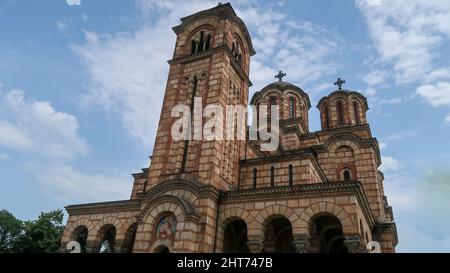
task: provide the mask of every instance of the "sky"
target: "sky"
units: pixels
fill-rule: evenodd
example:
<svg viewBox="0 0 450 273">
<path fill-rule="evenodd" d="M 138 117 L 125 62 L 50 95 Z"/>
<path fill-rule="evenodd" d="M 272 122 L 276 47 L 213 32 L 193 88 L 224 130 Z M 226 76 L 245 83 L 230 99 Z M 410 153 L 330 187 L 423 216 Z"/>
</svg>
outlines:
<svg viewBox="0 0 450 273">
<path fill-rule="evenodd" d="M 40 212 L 62 208 L 69 204 L 128 199 L 131 191 L 133 174 L 148 166 L 156 131 L 169 67 L 167 63 L 173 52 L 176 36 L 170 28 L 180 23 L 179 18 L 217 5 L 218 1 L 193 0 L 189 1 L 125 0 L 0 0 L 0 209 L 7 209 L 21 219 L 34 219 Z M 252 94 L 273 81 L 278 69 L 287 73 L 285 80 L 297 85 L 307 92 L 314 106 L 323 97 L 335 90 L 334 82 L 339 76 L 346 80 L 345 88 L 358 91 L 367 96 L 370 109 L 368 115 L 372 133 L 380 143 L 383 164 L 380 169 L 385 173 L 385 192 L 393 208 L 399 236 L 398 252 L 450 252 L 450 45 L 450 0 L 323 0 L 261 1 L 238 0 L 230 2 L 248 27 L 257 53 L 251 61 Z M 310 131 L 320 130 L 318 110 L 314 107 L 310 111 Z"/>
</svg>

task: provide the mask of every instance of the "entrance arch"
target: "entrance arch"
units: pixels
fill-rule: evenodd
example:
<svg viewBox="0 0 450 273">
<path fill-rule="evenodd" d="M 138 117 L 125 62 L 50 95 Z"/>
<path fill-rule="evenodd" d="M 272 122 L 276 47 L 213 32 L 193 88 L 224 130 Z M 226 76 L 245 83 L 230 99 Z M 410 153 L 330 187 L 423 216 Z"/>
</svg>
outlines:
<svg viewBox="0 0 450 273">
<path fill-rule="evenodd" d="M 328 213 L 322 213 L 315 216 L 311 219 L 310 227 L 311 241 L 311 247 L 317 251 L 321 253 L 348 253 L 348 251 L 344 244 L 345 238 L 343 234 L 342 224 L 338 218 L 332 214 Z"/>
<path fill-rule="evenodd" d="M 101 253 L 111 253 L 115 252 L 116 229 L 114 225 L 108 224 L 102 227 L 99 231 L 98 236 L 100 244 L 98 248 L 98 252 Z"/>
<path fill-rule="evenodd" d="M 121 251 L 123 253 L 131 253 L 133 252 L 134 244 L 136 236 L 137 229 L 138 227 L 138 223 L 134 223 L 127 229 L 123 243 Z"/>
<path fill-rule="evenodd" d="M 265 239 L 264 244 L 264 248 L 263 252 L 282 253 L 288 253 L 295 252 L 295 248 L 293 244 L 292 227 L 291 223 L 286 217 L 279 215 L 268 217 L 270 218 L 265 221 L 264 230 Z"/>
<path fill-rule="evenodd" d="M 75 229 L 72 233 L 71 239 L 72 237 L 72 239 L 80 244 L 80 252 L 82 253 L 86 253 L 87 251 L 87 243 L 88 233 L 88 229 L 86 226 L 82 225 L 75 228 Z"/>
<path fill-rule="evenodd" d="M 226 253 L 249 253 L 249 249 L 247 245 L 248 238 L 247 235 L 247 225 L 245 221 L 239 218 L 235 218 L 227 223 L 225 227 L 224 233 L 223 252 Z"/>
</svg>

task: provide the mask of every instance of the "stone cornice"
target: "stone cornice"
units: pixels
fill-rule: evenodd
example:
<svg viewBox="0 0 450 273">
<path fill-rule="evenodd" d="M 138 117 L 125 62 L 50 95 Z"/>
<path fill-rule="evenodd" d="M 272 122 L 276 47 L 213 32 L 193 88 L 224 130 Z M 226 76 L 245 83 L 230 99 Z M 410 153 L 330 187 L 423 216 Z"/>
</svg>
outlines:
<svg viewBox="0 0 450 273">
<path fill-rule="evenodd" d="M 136 179 L 146 178 L 148 175 L 149 168 L 145 168 L 141 169 L 143 171 L 139 173 L 135 173 L 131 175 Z"/>
<path fill-rule="evenodd" d="M 190 181 L 188 180 L 176 179 L 174 180 L 169 180 L 161 182 L 156 185 L 147 191 L 148 192 L 138 194 L 138 198 L 142 200 L 142 201 L 146 200 L 150 200 L 160 195 L 161 193 L 177 189 L 182 189 L 188 191 L 192 193 L 198 197 L 210 197 L 216 200 L 219 198 L 219 191 L 215 187 L 198 182 Z"/>
<path fill-rule="evenodd" d="M 327 135 L 331 135 L 343 132 L 351 132 L 359 130 L 366 130 L 368 131 L 370 136 L 372 135 L 371 132 L 369 124 L 359 124 L 361 125 L 348 126 L 344 126 L 342 127 L 325 130 L 317 131 L 302 135 L 302 139 L 312 139 L 317 138 L 320 136 Z"/>
<path fill-rule="evenodd" d="M 65 208 L 69 215 L 91 214 L 96 213 L 102 213 L 122 211 L 139 211 L 141 204 L 140 200 L 124 200 L 122 201 L 117 201 L 107 202 L 95 203 L 75 205 L 66 206 Z"/>
<path fill-rule="evenodd" d="M 362 185 L 360 181 L 351 181 L 347 182 L 331 182 L 308 184 L 293 186 L 274 187 L 257 189 L 239 190 L 224 192 L 222 202 L 242 202 L 260 200 L 270 200 L 281 199 L 289 197 L 301 197 L 299 198 L 314 196 L 323 196 L 328 194 L 333 195 L 337 193 L 347 193 L 355 195 L 360 206 L 371 228 L 375 228 L 375 219 L 373 215 Z"/>
<path fill-rule="evenodd" d="M 246 81 L 249 87 L 251 87 L 252 83 L 247 75 L 242 68 L 233 57 L 230 48 L 226 45 L 221 45 L 199 53 L 178 57 L 168 61 L 169 65 L 175 64 L 192 62 L 206 58 L 211 56 L 215 53 L 221 51 L 225 52 L 228 56 L 233 67 L 242 80 Z"/>
<path fill-rule="evenodd" d="M 398 241 L 398 236 L 396 224 L 395 222 L 381 222 L 379 221 L 375 223 L 377 225 L 375 226 L 376 232 L 382 233 L 385 232 L 389 232 L 393 234 L 394 238 L 394 247 L 398 244 L 399 240 Z"/>
<path fill-rule="evenodd" d="M 259 163 L 269 162 L 273 162 L 281 160 L 292 159 L 303 157 L 313 157 L 313 151 L 310 149 L 301 149 L 299 150 L 291 150 L 287 151 L 283 154 L 272 156 L 265 157 L 261 158 L 248 159 L 239 161 L 244 165 L 249 165 Z"/>
</svg>

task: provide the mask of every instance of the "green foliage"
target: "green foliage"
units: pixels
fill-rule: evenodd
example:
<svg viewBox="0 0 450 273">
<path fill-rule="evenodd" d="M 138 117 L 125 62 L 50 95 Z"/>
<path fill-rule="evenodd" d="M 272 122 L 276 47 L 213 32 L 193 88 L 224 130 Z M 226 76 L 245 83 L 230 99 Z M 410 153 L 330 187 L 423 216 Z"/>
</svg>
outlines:
<svg viewBox="0 0 450 273">
<path fill-rule="evenodd" d="M 0 228 L 5 230 L 4 234 L 10 234 L 5 237 L 6 247 L 4 252 L 44 253 L 58 252 L 60 245 L 60 241 L 64 228 L 62 224 L 63 218 L 63 210 L 56 210 L 48 213 L 41 213 L 37 220 L 22 222 L 18 220 L 9 212 L 3 211 L 0 217 Z"/>
<path fill-rule="evenodd" d="M 3 209 L 0 213 L 0 253 L 7 253 L 12 251 L 14 244 L 21 233 L 23 229 L 23 222 L 14 217 L 14 215 Z"/>
</svg>

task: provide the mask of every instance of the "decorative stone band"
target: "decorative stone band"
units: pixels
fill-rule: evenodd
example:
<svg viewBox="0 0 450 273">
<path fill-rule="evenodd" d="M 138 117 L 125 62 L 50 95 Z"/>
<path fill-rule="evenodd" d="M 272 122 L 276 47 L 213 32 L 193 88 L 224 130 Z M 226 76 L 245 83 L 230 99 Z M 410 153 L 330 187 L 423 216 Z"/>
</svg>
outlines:
<svg viewBox="0 0 450 273">
<path fill-rule="evenodd" d="M 146 200 L 151 200 L 159 195 L 164 192 L 177 189 L 182 189 L 188 191 L 192 193 L 198 197 L 210 197 L 216 200 L 218 199 L 220 194 L 218 190 L 214 187 L 210 185 L 206 185 L 201 183 L 187 180 L 178 179 L 176 180 L 170 180 L 164 181 L 159 183 L 153 187 L 147 192 L 138 194 L 139 199 L 143 201 Z"/>
<path fill-rule="evenodd" d="M 282 199 L 288 197 L 299 197 L 322 196 L 325 194 L 346 193 L 352 194 L 356 197 L 367 220 L 371 228 L 375 227 L 375 219 L 370 208 L 368 201 L 360 181 L 349 181 L 347 182 L 330 182 L 309 184 L 294 186 L 274 187 L 268 188 L 241 190 L 237 190 L 225 192 L 223 194 L 222 202 L 248 201 L 253 200 Z"/>
<path fill-rule="evenodd" d="M 153 199 L 145 206 L 137 217 L 138 222 L 142 222 L 146 216 L 149 211 L 160 204 L 165 203 L 174 203 L 178 205 L 183 211 L 184 217 L 185 215 L 185 220 L 189 220 L 197 222 L 202 218 L 197 212 L 194 206 L 190 202 L 185 200 L 181 198 L 178 198 L 174 196 L 163 195 L 157 197 Z"/>
<path fill-rule="evenodd" d="M 140 210 L 141 204 L 141 200 L 125 200 L 121 201 L 105 202 L 99 203 L 95 203 L 75 205 L 66 206 L 65 208 L 70 215 L 90 214 L 97 213 L 109 212 L 128 211 L 136 211 Z"/>
<path fill-rule="evenodd" d="M 249 87 L 253 85 L 248 76 L 244 71 L 242 68 L 233 57 L 232 53 L 228 45 L 220 45 L 218 46 L 210 49 L 196 54 L 183 56 L 167 61 L 170 65 L 175 64 L 182 63 L 186 63 L 196 61 L 204 58 L 209 57 L 213 54 L 220 51 L 224 51 L 229 57 L 232 65 L 242 79 L 246 81 Z"/>
</svg>

